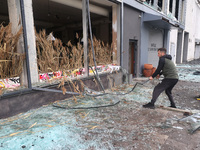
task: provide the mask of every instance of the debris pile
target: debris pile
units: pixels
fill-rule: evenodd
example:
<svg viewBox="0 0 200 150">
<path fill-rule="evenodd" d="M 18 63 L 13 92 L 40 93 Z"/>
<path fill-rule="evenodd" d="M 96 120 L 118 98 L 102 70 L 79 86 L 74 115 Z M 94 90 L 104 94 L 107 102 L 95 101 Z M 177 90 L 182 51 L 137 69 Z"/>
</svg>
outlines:
<svg viewBox="0 0 200 150">
<path fill-rule="evenodd" d="M 200 70 L 200 65 L 198 64 L 180 64 L 176 66 L 178 67 L 177 68 L 179 75 L 179 79 L 184 81 L 199 82 L 200 82 L 200 78 L 198 77 L 198 73 Z"/>
</svg>

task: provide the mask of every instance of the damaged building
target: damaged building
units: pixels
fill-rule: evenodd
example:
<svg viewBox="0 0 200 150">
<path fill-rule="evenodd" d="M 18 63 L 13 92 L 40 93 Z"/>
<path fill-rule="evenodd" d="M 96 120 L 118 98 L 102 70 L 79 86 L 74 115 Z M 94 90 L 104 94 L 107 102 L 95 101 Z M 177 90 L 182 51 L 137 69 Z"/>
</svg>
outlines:
<svg viewBox="0 0 200 150">
<path fill-rule="evenodd" d="M 16 47 L 15 48 L 17 53 L 21 53 L 25 55 L 24 60 L 20 74 L 20 85 L 25 87 L 25 91 L 34 95 L 32 89 L 40 80 L 40 73 L 45 73 L 46 69 L 40 72 L 45 65 L 38 66 L 38 63 L 43 63 L 43 58 L 38 62 L 39 52 L 46 52 L 42 49 L 38 50 L 38 47 L 43 47 L 36 41 L 43 35 L 48 36 L 48 40 L 43 43 L 50 41 L 55 44 L 54 39 L 59 39 L 62 43 L 59 48 L 71 48 L 67 58 L 66 64 L 70 63 L 73 53 L 71 45 L 81 44 L 81 48 L 79 49 L 80 55 L 76 55 L 82 60 L 73 59 L 73 62 L 81 62 L 73 67 L 84 67 L 84 77 L 88 79 L 89 73 L 89 67 L 92 56 L 88 57 L 91 47 L 91 35 L 97 39 L 104 45 L 110 45 L 106 49 L 105 55 L 101 55 L 99 51 L 100 58 L 98 58 L 97 65 L 114 64 L 115 67 L 119 66 L 127 71 L 125 72 L 130 75 L 130 78 L 143 76 L 142 72 L 144 64 L 152 64 L 155 68 L 158 62 L 157 49 L 164 46 L 172 56 L 174 62 L 178 64 L 187 61 L 200 58 L 200 33 L 197 29 L 200 27 L 198 15 L 200 11 L 200 4 L 198 0 L 191 2 L 187 0 L 96 0 L 89 0 L 89 4 L 84 0 L 0 0 L 0 24 L 4 26 L 10 25 L 12 29 L 12 34 L 17 34 L 21 29 L 23 32 L 20 36 Z M 6 104 L 1 110 L 3 116 L 8 116 L 9 112 L 12 115 L 28 109 L 33 108 L 34 103 L 38 98 L 28 101 L 26 105 L 14 109 L 13 100 L 15 95 L 25 93 L 19 90 L 3 94 L 0 101 Z M 123 75 L 115 74 L 116 78 L 115 81 L 119 81 L 118 84 L 123 83 Z M 48 66 L 46 71 L 58 71 L 56 67 Z M 47 102 L 42 101 L 36 103 L 35 108 Z M 1 48 L 6 48 L 7 44 L 2 43 Z M 51 64 L 50 54 L 46 58 Z M 103 84 L 109 81 L 104 77 Z M 64 52 L 58 56 L 64 58 Z M 58 64 L 65 60 L 58 59 Z M 6 77 L 17 77 L 14 74 Z M 24 103 L 23 97 L 19 102 Z M 51 101 L 55 100 L 51 94 Z M 55 45 L 50 47 L 55 50 Z M 1 63 L 6 63 L 2 59 Z M 87 13 L 89 8 L 90 14 Z M 88 32 L 91 28 L 92 32 Z M 105 88 L 109 88 L 108 84 Z M 66 44 L 70 41 L 71 44 Z M 5 77 L 1 76 L 2 80 Z M 45 93 L 38 93 L 41 95 Z M 105 61 L 109 59 L 105 64 Z M 71 67 L 74 69 L 80 69 Z"/>
</svg>

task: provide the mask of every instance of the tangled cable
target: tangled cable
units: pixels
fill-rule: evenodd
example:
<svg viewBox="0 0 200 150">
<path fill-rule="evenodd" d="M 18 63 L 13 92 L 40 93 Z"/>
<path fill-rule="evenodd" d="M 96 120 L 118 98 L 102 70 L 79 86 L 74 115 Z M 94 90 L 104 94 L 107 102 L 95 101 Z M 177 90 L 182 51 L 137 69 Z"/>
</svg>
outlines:
<svg viewBox="0 0 200 150">
<path fill-rule="evenodd" d="M 143 85 L 149 81 L 149 79 L 144 82 L 140 83 L 141 82 L 136 82 L 136 83 L 131 90 L 125 93 L 107 93 L 93 94 L 89 94 L 87 93 L 98 92 L 93 90 L 86 88 L 84 90 L 83 95 L 89 96 L 91 97 L 95 97 L 107 95 L 125 95 L 130 93 L 133 92 L 133 91 L 136 87 L 138 84 Z M 62 106 L 60 105 L 56 102 L 53 103 L 53 106 L 58 108 L 67 109 L 92 109 L 96 108 L 109 107 L 114 106 L 120 103 L 120 101 L 116 96 L 115 99 L 118 99 L 115 103 L 106 105 L 95 106 L 85 107 L 74 107 Z"/>
</svg>

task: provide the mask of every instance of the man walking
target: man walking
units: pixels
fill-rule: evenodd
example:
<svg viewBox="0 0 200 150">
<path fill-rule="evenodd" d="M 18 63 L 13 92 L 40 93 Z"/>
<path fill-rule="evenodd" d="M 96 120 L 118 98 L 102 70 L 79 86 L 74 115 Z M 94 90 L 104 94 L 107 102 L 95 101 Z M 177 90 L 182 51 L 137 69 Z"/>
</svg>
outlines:
<svg viewBox="0 0 200 150">
<path fill-rule="evenodd" d="M 178 80 L 178 76 L 175 65 L 174 64 L 171 59 L 172 59 L 171 55 L 167 55 L 166 53 L 166 49 L 164 48 L 160 48 L 158 49 L 158 53 L 159 61 L 158 66 L 156 70 L 153 75 L 148 78 L 151 80 L 153 80 L 154 77 L 158 77 L 163 74 L 164 78 L 161 83 L 160 83 L 154 88 L 152 97 L 151 102 L 142 106 L 145 108 L 149 108 L 153 109 L 155 108 L 154 104 L 159 96 L 164 90 L 165 92 L 168 97 L 170 101 L 171 105 L 170 107 L 176 108 L 176 106 L 173 99 L 171 91 L 172 91 L 173 87 L 177 84 Z"/>
</svg>

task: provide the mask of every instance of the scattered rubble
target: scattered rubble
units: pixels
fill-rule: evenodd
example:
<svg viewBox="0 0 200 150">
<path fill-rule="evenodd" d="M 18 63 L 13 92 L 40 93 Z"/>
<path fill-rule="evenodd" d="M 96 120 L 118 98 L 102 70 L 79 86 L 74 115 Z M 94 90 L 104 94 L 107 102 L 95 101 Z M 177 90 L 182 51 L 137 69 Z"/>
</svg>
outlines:
<svg viewBox="0 0 200 150">
<path fill-rule="evenodd" d="M 200 148 L 200 144 L 199 140 L 200 134 L 199 130 L 200 120 L 200 113 L 197 112 L 200 110 L 200 101 L 198 101 L 193 97 L 199 94 L 199 82 L 191 82 L 189 77 L 187 80 L 180 80 L 173 90 L 174 99 L 177 105 L 178 109 L 183 109 L 193 112 L 193 115 L 185 116 L 183 112 L 167 110 L 161 108 L 151 109 L 142 108 L 143 104 L 150 101 L 153 89 L 153 87 L 160 81 L 158 80 L 149 81 L 143 85 L 138 84 L 132 93 L 124 95 L 120 95 L 120 93 L 126 93 L 131 90 L 136 83 L 134 80 L 130 85 L 126 84 L 111 89 L 105 92 L 108 93 L 114 93 L 119 95 L 105 95 L 99 98 L 86 96 L 76 97 L 76 102 L 73 98 L 60 101 L 59 100 L 54 104 L 62 106 L 66 106 L 62 109 L 54 106 L 52 104 L 5 119 L 0 119 L 0 149 L 63 149 L 63 148 L 72 150 L 83 149 L 87 150 L 98 149 L 126 149 L 128 150 L 133 149 L 142 150 L 146 149 L 157 150 L 161 149 L 166 150 L 170 149 L 177 150 L 185 150 L 192 149 L 196 150 Z M 156 103 L 156 106 L 169 106 L 169 102 L 165 94 L 162 93 Z M 85 109 L 70 109 L 73 108 L 84 107 L 86 108 L 95 106 L 95 108 Z M 120 102 L 113 106 L 111 106 L 119 100 Z M 105 105 L 110 107 L 99 107 Z"/>
</svg>

